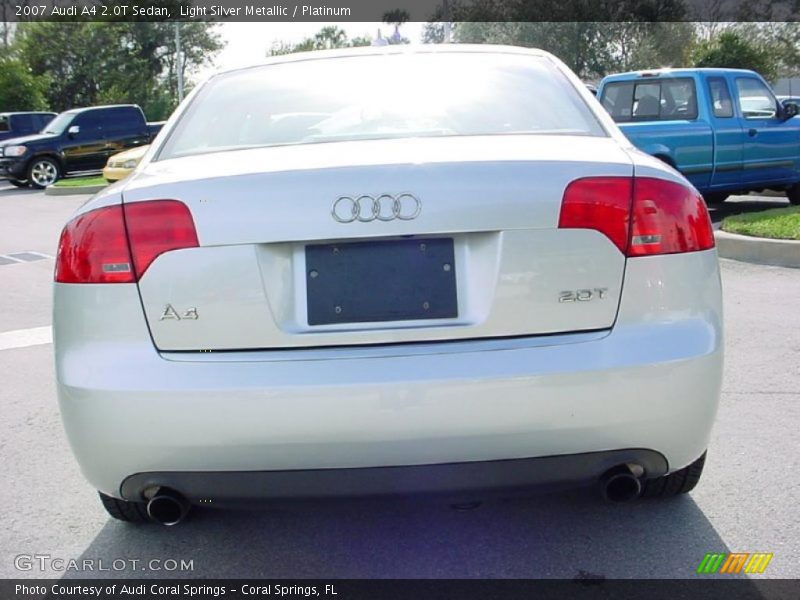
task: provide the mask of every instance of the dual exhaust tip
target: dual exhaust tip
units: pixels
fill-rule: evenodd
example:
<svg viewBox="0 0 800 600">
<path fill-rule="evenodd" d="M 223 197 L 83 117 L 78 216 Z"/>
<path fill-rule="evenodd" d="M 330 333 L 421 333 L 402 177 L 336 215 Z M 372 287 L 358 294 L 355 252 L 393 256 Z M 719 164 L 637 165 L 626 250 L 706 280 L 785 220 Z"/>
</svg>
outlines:
<svg viewBox="0 0 800 600">
<path fill-rule="evenodd" d="M 181 522 L 187 515 L 191 507 L 190 503 L 182 495 L 175 491 L 168 488 L 158 488 L 148 501 L 146 507 L 147 515 L 155 522 L 167 526 L 175 525 Z"/>
<path fill-rule="evenodd" d="M 609 470 L 601 476 L 599 482 L 601 494 L 605 500 L 617 503 L 628 502 L 634 500 L 640 496 L 643 488 L 640 480 L 626 463 Z M 190 510 L 191 506 L 184 496 L 175 491 L 168 488 L 158 488 L 148 501 L 146 507 L 147 513 L 151 520 L 166 526 L 176 525 L 184 519 Z"/>
<path fill-rule="evenodd" d="M 618 503 L 627 502 L 634 500 L 640 496 L 643 490 L 640 478 L 635 475 L 630 466 L 623 464 L 609 470 L 601 476 L 599 482 L 601 494 L 606 501 Z M 640 469 L 636 464 L 635 468 Z"/>
</svg>

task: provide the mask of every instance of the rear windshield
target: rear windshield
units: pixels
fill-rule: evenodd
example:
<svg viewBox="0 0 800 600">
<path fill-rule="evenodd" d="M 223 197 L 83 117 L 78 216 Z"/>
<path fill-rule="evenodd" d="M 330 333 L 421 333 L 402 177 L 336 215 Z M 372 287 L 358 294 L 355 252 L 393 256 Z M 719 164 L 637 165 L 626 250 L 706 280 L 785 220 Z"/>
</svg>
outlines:
<svg viewBox="0 0 800 600">
<path fill-rule="evenodd" d="M 688 78 L 670 78 L 661 80 L 655 79 L 645 79 L 637 81 L 613 82 L 604 86 L 601 102 L 616 122 L 624 122 L 640 120 L 688 120 L 697 118 L 697 105 L 694 79 Z"/>
<path fill-rule="evenodd" d="M 507 134 L 552 134 L 606 136 L 605 130 L 565 76 L 547 58 L 495 53 L 414 54 L 349 57 L 312 60 L 266 66 L 234 72 L 213 78 L 198 94 L 160 152 L 160 159 L 240 148 L 374 139 Z"/>
</svg>

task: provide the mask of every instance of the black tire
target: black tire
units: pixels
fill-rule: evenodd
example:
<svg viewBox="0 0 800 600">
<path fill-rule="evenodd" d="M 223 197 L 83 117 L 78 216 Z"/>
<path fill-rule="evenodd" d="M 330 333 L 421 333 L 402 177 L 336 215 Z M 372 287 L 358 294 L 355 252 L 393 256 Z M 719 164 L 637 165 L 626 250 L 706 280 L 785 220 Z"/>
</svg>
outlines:
<svg viewBox="0 0 800 600">
<path fill-rule="evenodd" d="M 643 486 L 642 497 L 647 498 L 665 498 L 687 493 L 695 488 L 701 477 L 703 470 L 706 457 L 705 451 L 697 460 L 688 466 L 680 470 L 662 477 L 645 481 Z"/>
<path fill-rule="evenodd" d="M 101 492 L 98 492 L 103 506 L 112 518 L 122 521 L 136 523 L 150 523 L 152 522 L 147 513 L 145 502 L 133 502 L 117 499 L 106 495 Z"/>
<path fill-rule="evenodd" d="M 792 205 L 800 205 L 800 184 L 796 184 L 788 189 L 786 193 L 787 198 Z"/>
<path fill-rule="evenodd" d="M 48 157 L 37 157 L 31 160 L 27 170 L 27 179 L 31 186 L 36 189 L 43 189 L 59 180 L 62 174 L 60 165 L 55 159 Z"/>
<path fill-rule="evenodd" d="M 704 195 L 704 199 L 707 205 L 715 205 L 723 203 L 729 196 L 730 194 L 722 192 L 715 193 L 709 193 Z"/>
<path fill-rule="evenodd" d="M 29 184 L 27 180 L 22 181 L 24 180 L 9 179 L 8 181 L 14 186 L 19 188 L 23 188 L 28 187 Z"/>
</svg>

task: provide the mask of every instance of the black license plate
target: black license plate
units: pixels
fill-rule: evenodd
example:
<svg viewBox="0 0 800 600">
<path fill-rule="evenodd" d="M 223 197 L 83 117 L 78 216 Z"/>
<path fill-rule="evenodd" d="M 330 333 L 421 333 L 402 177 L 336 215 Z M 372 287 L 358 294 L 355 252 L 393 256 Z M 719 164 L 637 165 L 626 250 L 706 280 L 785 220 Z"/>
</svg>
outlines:
<svg viewBox="0 0 800 600">
<path fill-rule="evenodd" d="M 458 314 L 453 238 L 437 238 L 431 239 L 373 241 L 339 244 L 307 245 L 306 252 L 307 310 L 309 325 L 431 319 L 456 318 Z"/>
</svg>

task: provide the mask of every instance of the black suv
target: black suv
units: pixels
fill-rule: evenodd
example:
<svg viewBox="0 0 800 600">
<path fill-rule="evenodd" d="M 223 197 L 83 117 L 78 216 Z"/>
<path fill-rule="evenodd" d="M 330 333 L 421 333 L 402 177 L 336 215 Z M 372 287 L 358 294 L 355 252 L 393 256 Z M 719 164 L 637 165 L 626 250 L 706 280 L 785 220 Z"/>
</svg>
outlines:
<svg viewBox="0 0 800 600">
<path fill-rule="evenodd" d="M 8 112 L 4 113 L 0 113 L 0 141 L 5 140 L 10 138 L 14 138 L 40 132 L 56 115 L 56 113 L 48 112 Z"/>
<path fill-rule="evenodd" d="M 16 186 L 30 185 L 40 189 L 52 184 L 63 176 L 74 172 L 99 170 L 104 167 L 109 156 L 130 148 L 150 143 L 153 136 L 152 129 L 146 122 L 143 112 L 137 105 L 113 105 L 69 110 L 58 115 L 38 134 L 6 140 L 0 143 L 0 177 L 6 177 Z"/>
</svg>

